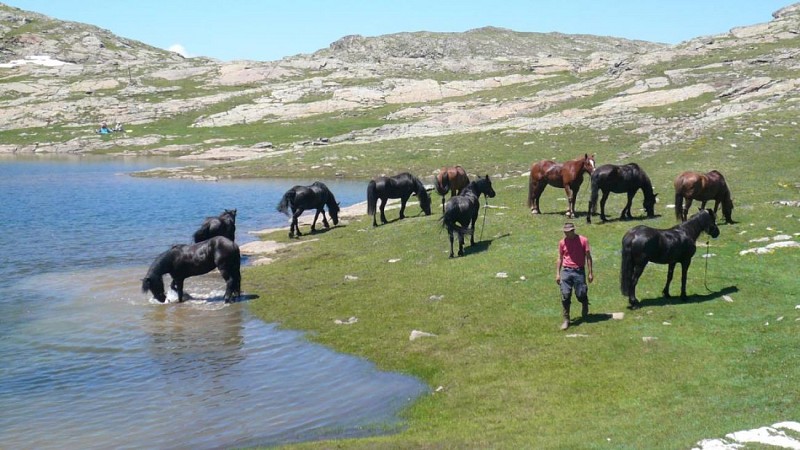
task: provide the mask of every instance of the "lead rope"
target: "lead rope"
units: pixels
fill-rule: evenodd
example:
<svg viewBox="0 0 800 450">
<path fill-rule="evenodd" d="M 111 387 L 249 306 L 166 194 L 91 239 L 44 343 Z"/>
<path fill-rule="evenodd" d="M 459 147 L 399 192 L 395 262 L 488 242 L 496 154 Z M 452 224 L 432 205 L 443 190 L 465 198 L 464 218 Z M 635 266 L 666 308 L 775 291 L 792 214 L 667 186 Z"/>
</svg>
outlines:
<svg viewBox="0 0 800 450">
<path fill-rule="evenodd" d="M 710 248 L 709 243 L 710 242 L 707 238 L 706 247 L 707 251 L 706 252 L 705 260 L 704 281 L 704 286 L 707 290 L 708 292 L 712 292 L 709 288 L 707 284 L 707 274 L 709 255 Z"/>
<path fill-rule="evenodd" d="M 485 227 L 486 213 L 488 209 L 488 195 L 487 197 L 485 193 L 484 195 L 485 200 L 484 213 L 482 227 L 481 232 L 479 237 L 479 241 L 482 241 L 482 237 L 483 231 Z"/>
</svg>

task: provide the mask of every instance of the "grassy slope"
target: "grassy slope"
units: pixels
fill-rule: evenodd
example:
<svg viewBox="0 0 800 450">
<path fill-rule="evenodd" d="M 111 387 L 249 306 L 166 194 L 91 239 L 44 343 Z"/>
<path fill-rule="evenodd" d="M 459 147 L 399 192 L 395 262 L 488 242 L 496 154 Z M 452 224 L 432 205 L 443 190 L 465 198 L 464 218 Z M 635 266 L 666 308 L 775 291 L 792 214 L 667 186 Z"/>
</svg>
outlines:
<svg viewBox="0 0 800 450">
<path fill-rule="evenodd" d="M 770 205 L 768 201 L 796 198 L 796 136 L 791 116 L 775 113 L 752 125 L 762 138 L 735 123 L 682 147 L 634 157 L 648 172 L 662 198 L 656 209 L 662 216 L 646 224 L 663 228 L 674 225 L 670 182 L 679 171 L 720 169 L 727 177 L 735 198 L 734 225 L 722 226 L 722 237 L 712 242 L 707 281 L 711 293 L 704 288 L 704 260 L 697 256 L 689 274 L 689 303 L 660 297 L 667 267 L 650 265 L 638 288 L 645 308 L 629 313 L 618 287 L 620 238 L 637 221 L 587 225 L 581 216 L 578 230 L 592 240 L 596 278 L 590 289 L 593 319 L 565 333 L 558 331 L 559 303 L 554 277 L 555 248 L 566 205 L 562 191 L 548 187 L 542 199 L 544 215 L 532 218 L 525 207 L 526 177 L 495 181 L 497 196 L 488 215 L 482 241 L 463 258 L 448 260 L 447 236 L 439 226 L 438 215 L 416 217 L 373 229 L 366 217 L 326 233 L 312 246 L 295 247 L 278 264 L 246 270 L 244 289 L 262 295 L 252 306 L 259 316 L 289 328 L 309 331 L 309 339 L 375 361 L 381 368 L 411 374 L 444 391 L 422 397 L 405 411 L 409 428 L 399 434 L 358 440 L 302 444 L 298 447 L 434 447 L 687 448 L 702 438 L 719 437 L 731 431 L 800 418 L 796 387 L 800 366 L 796 350 L 797 284 L 793 268 L 798 250 L 786 249 L 767 255 L 738 256 L 750 239 L 800 231 L 795 209 Z M 525 160 L 574 157 L 568 131 L 561 144 L 531 149 Z M 611 218 L 621 210 L 623 197 L 615 194 L 607 203 Z M 409 342 L 412 328 L 435 333 L 438 337 Z M 358 316 L 357 325 L 336 326 L 334 319 Z M 623 321 L 610 320 L 599 313 L 626 311 Z M 588 184 L 579 197 L 579 211 L 586 211 Z M 585 131 L 575 132 L 573 143 L 592 141 Z M 598 163 L 617 162 L 613 153 L 600 153 Z M 493 154 L 492 160 L 504 162 L 505 154 Z M 581 333 L 588 337 L 566 338 L 567 333 Z M 735 302 L 723 302 L 721 294 L 729 294 Z M 472 167 L 475 172 L 491 171 L 491 167 Z M 495 278 L 497 272 L 508 272 L 508 278 Z M 359 276 L 357 281 L 345 281 L 345 275 Z M 430 300 L 431 295 L 445 295 L 440 301 Z M 283 231 L 270 238 L 285 240 Z M 523 146 L 508 151 L 528 152 Z M 658 339 L 644 343 L 645 335 Z"/>
</svg>

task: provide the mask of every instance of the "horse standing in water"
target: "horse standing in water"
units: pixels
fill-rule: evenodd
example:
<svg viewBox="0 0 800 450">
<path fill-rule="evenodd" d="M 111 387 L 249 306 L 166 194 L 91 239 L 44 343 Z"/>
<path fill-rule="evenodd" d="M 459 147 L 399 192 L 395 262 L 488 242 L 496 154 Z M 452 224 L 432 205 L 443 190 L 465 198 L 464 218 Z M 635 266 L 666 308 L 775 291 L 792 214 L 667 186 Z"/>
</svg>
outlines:
<svg viewBox="0 0 800 450">
<path fill-rule="evenodd" d="M 214 236 L 223 236 L 233 241 L 235 240 L 235 222 L 237 211 L 236 209 L 230 210 L 225 209 L 222 214 L 217 217 L 207 217 L 203 222 L 200 228 L 193 235 L 194 242 L 197 243 L 208 239 Z"/>
<path fill-rule="evenodd" d="M 431 215 L 431 200 L 429 195 L 422 182 L 417 178 L 409 173 L 403 173 L 390 177 L 379 177 L 369 182 L 367 190 L 367 214 L 373 216 L 373 226 L 378 226 L 375 217 L 378 198 L 381 200 L 380 209 L 380 215 L 382 224 L 386 224 L 387 220 L 385 216 L 384 209 L 388 198 L 399 198 L 401 202 L 399 217 L 401 219 L 405 218 L 404 213 L 407 201 L 412 194 L 418 197 L 420 206 L 426 215 Z"/>
<path fill-rule="evenodd" d="M 454 241 L 453 231 L 458 232 L 459 242 L 459 247 L 458 256 L 464 256 L 464 234 L 470 234 L 470 246 L 475 244 L 474 237 L 475 223 L 479 215 L 480 203 L 480 195 L 485 195 L 490 198 L 494 198 L 496 195 L 488 175 L 486 177 L 479 179 L 468 184 L 461 193 L 460 195 L 452 197 L 447 201 L 442 219 L 442 226 L 448 230 L 450 245 L 450 258 L 454 257 L 453 247 Z"/>
<path fill-rule="evenodd" d="M 698 172 L 689 171 L 681 173 L 674 181 L 675 197 L 675 213 L 677 220 L 687 221 L 688 212 L 693 200 L 701 201 L 701 209 L 705 208 L 707 201 L 714 200 L 714 213 L 716 214 L 721 202 L 723 215 L 727 224 L 734 223 L 731 216 L 733 208 L 733 204 L 730 191 L 723 175 L 715 169 L 705 174 Z"/>
<path fill-rule="evenodd" d="M 591 217 L 596 211 L 599 190 L 603 192 L 600 201 L 600 217 L 603 222 L 607 221 L 605 214 L 605 205 L 610 192 L 627 194 L 627 202 L 620 215 L 620 219 L 632 219 L 631 208 L 633 199 L 637 191 L 641 189 L 644 197 L 643 206 L 649 219 L 655 217 L 654 208 L 657 194 L 653 193 L 651 181 L 643 169 L 635 163 L 620 165 L 607 164 L 596 168 L 591 175 L 591 195 L 588 208 L 587 223 L 591 223 Z"/>
<path fill-rule="evenodd" d="M 557 187 L 564 188 L 569 202 L 567 216 L 574 219 L 575 213 L 575 202 L 585 173 L 591 174 L 595 168 L 594 155 L 586 155 L 563 163 L 558 163 L 548 160 L 542 160 L 531 165 L 529 180 L 528 206 L 533 214 L 540 214 L 539 199 L 548 184 Z"/>
<path fill-rule="evenodd" d="M 449 190 L 451 194 L 451 198 L 456 195 L 459 195 L 464 188 L 471 182 L 465 170 L 459 165 L 451 167 L 443 167 L 437 175 L 435 179 L 435 187 L 437 192 L 442 198 L 442 211 L 444 214 L 444 210 L 446 198 L 445 197 Z"/>
<path fill-rule="evenodd" d="M 622 294 L 628 297 L 630 310 L 640 308 L 640 303 L 635 294 L 637 283 L 644 269 L 649 262 L 660 264 L 668 264 L 668 271 L 666 283 L 662 292 L 665 297 L 670 297 L 669 286 L 672 280 L 674 268 L 677 263 L 681 263 L 681 300 L 686 300 L 686 286 L 687 274 L 691 260 L 696 250 L 695 242 L 701 232 L 706 232 L 713 238 L 718 237 L 720 232 L 715 222 L 716 218 L 714 213 L 709 208 L 694 215 L 687 221 L 666 230 L 655 229 L 642 225 L 634 227 L 625 234 L 622 240 L 620 284 Z"/>
<path fill-rule="evenodd" d="M 157 300 L 163 304 L 166 300 L 166 295 L 163 280 L 163 274 L 169 274 L 172 278 L 171 288 L 177 292 L 179 302 L 183 301 L 183 289 L 185 278 L 205 274 L 217 267 L 226 283 L 226 289 L 224 297 L 225 303 L 230 303 L 234 296 L 239 296 L 241 292 L 240 253 L 238 245 L 224 236 L 216 236 L 202 242 L 188 245 L 175 245 L 158 256 L 151 265 L 145 277 L 142 281 L 142 292 L 150 291 Z"/>
<path fill-rule="evenodd" d="M 295 230 L 298 237 L 302 235 L 299 229 L 298 222 L 299 216 L 307 209 L 317 209 L 311 226 L 311 232 L 315 231 L 315 225 L 321 212 L 322 214 L 323 226 L 329 229 L 329 224 L 326 217 L 324 208 L 327 206 L 330 215 L 334 226 L 338 225 L 338 213 L 340 209 L 334 195 L 324 183 L 318 181 L 309 186 L 294 186 L 285 193 L 276 208 L 280 212 L 289 215 L 289 208 L 292 211 L 289 235 L 290 239 L 295 236 Z"/>
</svg>

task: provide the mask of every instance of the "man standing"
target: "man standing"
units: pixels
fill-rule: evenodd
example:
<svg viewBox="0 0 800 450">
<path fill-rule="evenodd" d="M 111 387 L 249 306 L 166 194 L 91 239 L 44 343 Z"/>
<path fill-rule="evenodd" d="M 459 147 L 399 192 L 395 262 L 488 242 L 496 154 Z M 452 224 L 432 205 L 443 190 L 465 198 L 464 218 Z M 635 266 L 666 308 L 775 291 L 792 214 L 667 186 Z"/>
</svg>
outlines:
<svg viewBox="0 0 800 450">
<path fill-rule="evenodd" d="M 575 296 L 582 305 L 581 315 L 584 320 L 588 315 L 588 288 L 586 282 L 586 270 L 588 270 L 588 280 L 590 284 L 593 280 L 592 259 L 588 239 L 576 233 L 574 223 L 566 222 L 563 227 L 565 237 L 558 242 L 558 256 L 556 276 L 556 281 L 560 286 L 562 298 L 562 308 L 563 322 L 560 330 L 567 330 L 570 324 L 570 307 L 572 291 L 575 290 Z"/>
</svg>

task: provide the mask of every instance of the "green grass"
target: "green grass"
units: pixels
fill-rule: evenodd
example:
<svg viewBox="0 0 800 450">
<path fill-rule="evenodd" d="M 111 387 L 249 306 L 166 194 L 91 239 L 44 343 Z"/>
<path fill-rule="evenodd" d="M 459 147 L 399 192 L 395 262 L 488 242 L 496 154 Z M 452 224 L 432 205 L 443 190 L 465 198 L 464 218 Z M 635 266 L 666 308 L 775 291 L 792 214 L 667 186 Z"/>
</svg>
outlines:
<svg viewBox="0 0 800 450">
<path fill-rule="evenodd" d="M 735 196 L 734 225 L 721 225 L 721 237 L 712 241 L 706 274 L 702 245 L 689 272 L 688 303 L 661 297 L 667 267 L 650 264 L 641 280 L 638 293 L 645 306 L 637 312 L 627 311 L 618 286 L 620 240 L 625 231 L 641 221 L 586 225 L 582 216 L 577 220 L 579 233 L 589 236 L 593 249 L 596 280 L 590 287 L 592 319 L 565 332 L 558 331 L 560 303 L 554 279 L 555 250 L 566 205 L 563 191 L 548 186 L 542 198 L 543 216 L 532 217 L 525 206 L 527 178 L 518 176 L 495 181 L 496 195 L 483 228 L 479 218 L 477 236 L 483 239 L 462 258 L 448 259 L 449 242 L 438 221 L 439 214 L 418 217 L 418 206 L 411 206 L 408 219 L 373 228 L 369 217 L 361 217 L 318 236 L 320 241 L 282 253 L 277 263 L 245 270 L 244 289 L 261 297 L 250 304 L 258 316 L 287 328 L 308 331 L 308 339 L 375 362 L 382 369 L 410 374 L 443 391 L 421 396 L 402 413 L 408 426 L 397 434 L 359 439 L 297 444 L 297 448 L 688 448 L 703 438 L 723 437 L 726 433 L 800 418 L 800 396 L 795 389 L 800 372 L 800 356 L 796 350 L 797 313 L 796 249 L 781 249 L 771 254 L 739 256 L 738 251 L 755 246 L 749 239 L 800 232 L 797 209 L 770 205 L 773 200 L 796 199 L 797 140 L 790 114 L 774 113 L 751 125 L 762 130 L 759 138 L 735 122 L 687 145 L 635 158 L 648 172 L 661 199 L 656 211 L 661 216 L 645 224 L 663 229 L 675 224 L 671 203 L 671 181 L 679 171 L 718 169 L 725 174 Z M 576 139 L 591 139 L 590 132 L 575 130 L 571 134 L 539 138 L 541 146 L 551 137 L 558 147 Z M 473 135 L 463 140 L 465 155 L 488 151 Z M 609 217 L 616 217 L 625 202 L 622 195 L 613 195 L 606 204 Z M 412 329 L 434 332 L 439 337 L 408 341 Z M 503 161 L 515 152 L 491 146 L 495 161 Z M 355 326 L 336 326 L 334 319 L 359 317 Z M 586 184 L 579 198 L 579 211 L 585 211 L 588 194 Z M 610 320 L 604 313 L 626 312 L 624 320 Z M 406 164 L 406 156 L 374 165 Z M 597 162 L 614 160 L 610 147 Z M 439 155 L 432 168 L 453 160 Z M 634 202 L 634 215 L 640 214 L 641 194 Z M 286 242 L 285 231 L 269 238 Z M 563 156 L 571 152 L 559 148 L 552 153 Z M 679 280 L 673 281 L 672 292 L 678 294 Z M 752 165 L 753 155 L 768 155 Z M 390 220 L 396 219 L 397 210 L 386 212 Z M 723 293 L 732 296 L 733 303 L 722 300 Z M 359 280 L 345 281 L 345 275 L 356 275 Z M 497 272 L 506 272 L 509 278 L 496 278 Z M 574 332 L 587 337 L 565 337 Z"/>
</svg>

